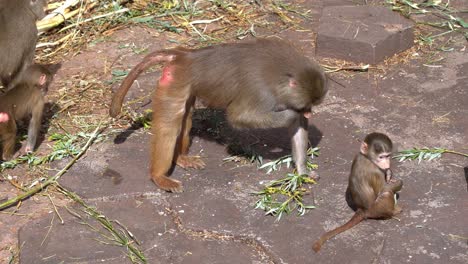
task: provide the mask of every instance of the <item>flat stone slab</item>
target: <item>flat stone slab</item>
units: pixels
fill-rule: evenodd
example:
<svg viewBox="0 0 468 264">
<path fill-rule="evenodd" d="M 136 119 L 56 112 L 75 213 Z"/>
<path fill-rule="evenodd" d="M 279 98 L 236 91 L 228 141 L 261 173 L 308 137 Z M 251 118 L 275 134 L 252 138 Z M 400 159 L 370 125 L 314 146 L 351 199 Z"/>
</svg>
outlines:
<svg viewBox="0 0 468 264">
<path fill-rule="evenodd" d="M 310 263 L 366 263 L 371 260 L 376 263 L 386 263 L 395 260 L 413 263 L 462 263 L 466 258 L 466 241 L 451 238 L 450 234 L 463 236 L 466 188 L 451 190 L 450 207 L 442 194 L 427 194 L 433 182 L 442 181 L 437 173 L 431 174 L 417 169 L 415 164 L 407 163 L 410 167 L 400 166 L 399 171 L 406 182 L 399 201 L 405 209 L 399 220 L 367 221 L 329 241 L 318 255 L 311 250 L 312 242 L 322 233 L 344 223 L 351 217 L 352 212 L 345 202 L 344 195 L 350 163 L 345 164 L 334 161 L 321 171 L 324 176 L 318 185 L 312 187 L 318 207 L 302 217 L 286 216 L 279 222 L 253 206 L 258 198 L 250 194 L 261 189 L 261 184 L 280 177 L 287 169 L 273 175 L 268 175 L 252 166 L 238 166 L 232 163 L 222 163 L 223 145 L 196 138 L 193 150 L 197 151 L 202 145 L 204 151 L 211 154 L 206 157 L 207 167 L 203 170 L 189 170 L 191 176 L 183 175 L 183 170 L 176 168 L 173 177 L 182 180 L 186 189 L 180 194 L 168 193 L 160 190 L 148 179 L 147 158 L 140 156 L 138 145 L 147 142 L 147 134 L 136 134 L 121 144 L 109 147 L 107 142 L 90 151 L 70 172 L 63 176 L 61 183 L 78 185 L 69 187 L 85 198 L 88 205 L 95 207 L 110 220 L 116 220 L 128 229 L 137 239 L 149 263 Z M 32 222 L 19 231 L 20 263 L 130 263 L 125 247 L 102 243 L 107 242 L 99 232 L 106 233 L 95 219 L 83 213 L 80 205 L 74 205 L 70 210 L 83 216 L 79 219 L 63 209 L 58 209 L 65 223 L 61 224 L 53 211 L 46 217 Z M 334 120 L 323 127 L 328 131 L 339 131 L 343 121 L 323 113 L 316 121 L 323 124 L 328 120 Z M 458 182 L 451 167 L 444 169 L 444 176 Z M 339 152 L 350 161 L 353 154 L 349 149 L 343 149 Z M 114 170 L 115 175 L 121 174 L 122 178 L 107 175 L 108 168 Z M 107 166 L 99 159 L 114 156 Z M 310 204 L 313 196 L 308 195 L 303 202 Z M 323 150 L 334 156 L 335 150 Z M 128 167 L 125 171 L 119 161 Z M 418 183 L 423 178 L 426 184 Z M 118 229 L 119 224 L 113 222 Z"/>
<path fill-rule="evenodd" d="M 413 45 L 414 36 L 413 31 L 413 23 L 397 13 L 393 12 L 386 7 L 376 6 L 332 6 L 324 8 L 320 20 L 317 38 L 316 52 L 318 56 L 335 58 L 365 63 L 375 64 L 381 62 L 386 58 L 409 48 Z"/>
<path fill-rule="evenodd" d="M 125 197 L 138 193 L 149 192 L 157 190 L 154 186 L 150 179 L 148 163 L 148 155 L 149 151 L 148 144 L 150 138 L 148 134 L 136 135 L 134 130 L 131 135 L 125 140 L 125 144 L 118 144 L 111 141 L 101 145 L 87 154 L 87 158 L 80 161 L 80 166 L 73 166 L 67 173 L 69 176 L 61 178 L 60 182 L 63 186 L 76 192 L 83 198 L 90 199 L 113 196 L 117 194 L 121 197 Z M 133 158 L 128 159 L 129 155 Z"/>
<path fill-rule="evenodd" d="M 127 198 L 104 201 L 95 201 L 91 203 L 110 220 L 118 220 L 111 222 L 116 230 L 123 230 L 124 226 L 139 243 L 138 248 L 143 251 L 147 262 L 152 264 L 169 263 L 262 263 L 262 257 L 254 247 L 235 239 L 228 239 L 207 233 L 205 237 L 201 236 L 196 232 L 178 229 L 173 216 L 166 209 L 168 205 L 161 197 L 157 195 L 153 197 L 142 197 L 134 199 Z M 97 220 L 85 213 L 80 205 L 76 204 L 70 208 L 74 215 L 61 208 L 59 212 L 65 223 L 61 224 L 59 218 L 52 211 L 48 216 L 33 222 L 22 228 L 19 233 L 19 238 L 21 242 L 20 263 L 25 264 L 68 263 L 132 263 L 128 255 L 127 248 L 113 243 L 111 234 L 99 224 Z M 135 241 L 130 240 L 133 245 L 137 245 Z M 140 261 L 135 263 L 144 263 Z"/>
<path fill-rule="evenodd" d="M 186 170 L 176 167 L 171 177 L 183 181 L 185 192 L 178 194 L 161 191 L 148 178 L 150 132 L 142 129 L 123 133 L 126 137 L 93 145 L 87 152 L 60 180 L 61 185 L 75 192 L 110 219 L 118 221 L 136 237 L 149 263 L 256 263 L 321 263 L 325 264 L 346 263 L 369 263 L 468 264 L 468 245 L 466 241 L 467 197 L 468 170 L 465 157 L 444 156 L 431 162 L 394 163 L 395 175 L 403 179 L 404 185 L 399 202 L 404 210 L 397 220 L 380 221 L 368 220 L 330 240 L 317 255 L 311 248 L 313 241 L 324 232 L 348 221 L 354 212 L 346 204 L 344 196 L 353 157 L 359 149 L 359 142 L 368 132 L 381 131 L 389 134 L 398 150 L 424 146 L 438 146 L 451 149 L 462 149 L 468 143 L 466 97 L 468 58 L 465 51 L 452 51 L 442 63 L 443 68 L 422 67 L 418 64 L 399 65 L 388 70 L 377 86 L 369 80 L 368 73 L 358 74 L 344 80 L 337 76 L 339 80 L 356 89 L 342 89 L 333 83 L 326 103 L 317 108 L 318 113 L 312 120 L 310 139 L 321 147 L 320 156 L 315 160 L 319 165 L 320 183 L 311 187 L 313 193 L 304 197 L 305 205 L 316 201 L 317 208 L 300 217 L 294 214 L 283 217 L 279 222 L 253 207 L 258 197 L 250 194 L 261 189 L 266 182 L 282 177 L 292 170 L 285 167 L 271 175 L 257 169 L 256 165 L 222 161 L 230 155 L 218 136 L 222 136 L 217 119 L 208 115 L 194 120 L 191 154 L 202 156 L 208 166 L 202 170 Z M 57 208 L 65 222 L 62 226 L 51 204 L 49 213 L 42 213 L 40 219 L 28 221 L 19 233 L 20 263 L 130 263 L 125 247 L 101 243 L 107 241 L 98 233 L 105 231 L 95 219 L 83 213 L 81 206 L 69 204 L 68 208 L 80 214 L 81 218 L 72 215 L 63 207 Z M 286 153 L 272 152 L 276 155 L 289 154 L 290 145 L 286 130 L 271 129 L 262 133 L 244 132 L 238 142 L 251 139 L 265 161 L 278 158 L 268 152 L 270 147 L 281 149 Z M 6 234 L 16 216 L 4 214 L 0 216 L 0 230 Z M 22 205 L 16 213 L 23 219 L 29 216 L 23 214 L 26 205 L 35 206 L 34 197 Z M 134 40 L 149 39 L 143 31 Z M 109 50 L 107 42 L 102 42 L 102 50 Z M 213 132 L 198 135 L 198 130 Z M 97 227 L 97 231 L 90 228 L 87 224 Z M 128 27 L 122 34 L 128 36 Z"/>
</svg>

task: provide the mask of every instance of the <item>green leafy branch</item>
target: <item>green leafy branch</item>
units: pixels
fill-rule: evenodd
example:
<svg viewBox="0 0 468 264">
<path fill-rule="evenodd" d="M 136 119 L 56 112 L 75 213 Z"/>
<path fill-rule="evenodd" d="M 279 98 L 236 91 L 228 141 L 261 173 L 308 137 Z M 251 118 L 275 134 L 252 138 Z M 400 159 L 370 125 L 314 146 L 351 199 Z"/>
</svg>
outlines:
<svg viewBox="0 0 468 264">
<path fill-rule="evenodd" d="M 249 146 L 245 147 L 243 145 L 239 145 L 239 144 L 234 143 L 229 145 L 228 146 L 228 152 L 232 153 L 232 155 L 228 157 L 223 159 L 224 162 L 238 162 L 251 163 L 255 163 L 259 165 L 263 164 L 263 157 L 260 155 L 253 149 Z"/>
<path fill-rule="evenodd" d="M 274 161 L 268 162 L 260 166 L 259 169 L 267 169 L 267 174 L 271 173 L 271 172 L 279 170 L 284 163 L 289 169 L 292 165 L 293 161 L 292 155 L 286 155 Z M 320 148 L 317 147 L 313 148 L 309 148 L 307 151 L 307 155 L 309 158 L 313 158 L 319 155 L 319 149 Z M 314 164 L 308 160 L 306 164 L 309 169 L 317 169 L 318 165 Z"/>
<path fill-rule="evenodd" d="M 262 164 L 263 160 L 263 157 L 257 154 L 252 152 L 253 153 L 246 153 L 245 156 L 247 157 L 245 157 L 241 155 L 234 155 L 223 159 L 224 162 L 242 162 L 244 161 L 248 163 L 253 163 Z"/>
<path fill-rule="evenodd" d="M 99 137 L 102 133 L 107 127 L 107 125 L 102 128 L 100 124 L 94 131 L 89 138 L 84 146 L 81 147 L 79 152 L 72 160 L 67 163 L 67 165 L 54 175 L 49 177 L 43 182 L 31 188 L 26 190 L 17 196 L 2 203 L 0 203 L 0 211 L 13 205 L 41 191 L 46 188 L 50 185 L 56 183 L 59 178 L 68 171 L 68 169 L 72 167 L 75 163 L 88 149 Z"/>
<path fill-rule="evenodd" d="M 137 124 L 141 125 L 145 130 L 150 129 L 152 124 L 151 121 L 152 121 L 151 118 L 152 110 L 150 109 L 146 109 L 143 114 L 137 116 L 133 118 L 134 123 Z"/>
<path fill-rule="evenodd" d="M 415 3 L 411 1 L 407 0 L 387 0 L 387 4 L 393 5 L 392 10 L 402 12 L 407 15 L 414 14 L 423 14 L 430 13 L 434 14 L 438 17 L 448 20 L 444 23 L 445 27 L 455 30 L 455 28 L 461 28 L 468 29 L 468 22 L 466 22 L 460 17 L 456 17 L 451 14 L 461 12 L 449 7 L 449 2 L 443 4 L 441 0 L 430 0 L 423 3 Z"/>
<path fill-rule="evenodd" d="M 128 75 L 129 71 L 121 70 L 117 70 L 115 69 L 111 71 L 112 79 L 110 80 L 105 81 L 106 84 L 111 85 L 115 83 L 120 82 Z"/>
<path fill-rule="evenodd" d="M 393 158 L 398 159 L 400 163 L 401 162 L 408 160 L 418 160 L 419 163 L 423 160 L 425 160 L 430 161 L 434 159 L 439 158 L 445 153 L 449 153 L 459 155 L 466 157 L 468 157 L 468 154 L 442 148 L 414 148 L 412 149 L 400 151 L 397 155 L 393 156 Z"/>
<path fill-rule="evenodd" d="M 51 135 L 48 140 L 56 142 L 52 145 L 52 152 L 46 155 L 41 157 L 37 156 L 33 153 L 29 153 L 10 161 L 6 161 L 0 164 L 0 172 L 6 169 L 11 169 L 15 168 L 19 164 L 27 163 L 30 167 L 52 162 L 53 161 L 63 159 L 69 157 L 74 157 L 79 154 L 81 149 L 80 145 L 82 139 L 86 140 L 92 137 L 92 133 L 87 133 L 81 132 L 75 135 L 65 134 L 60 134 L 56 133 Z M 94 141 L 100 141 L 98 139 Z"/>
<path fill-rule="evenodd" d="M 450 1 L 444 4 L 441 0 L 429 0 L 422 3 L 415 3 L 409 0 L 387 0 L 386 3 L 392 5 L 392 10 L 397 11 L 408 17 L 412 14 L 431 14 L 444 20 L 436 23 L 432 22 L 418 22 L 421 24 L 426 24 L 435 27 L 448 29 L 448 31 L 433 35 L 425 36 L 420 36 L 420 39 L 424 42 L 432 45 L 435 39 L 452 32 L 459 31 L 464 32 L 465 37 L 468 38 L 468 22 L 463 20 L 461 17 L 454 16 L 453 14 L 463 12 L 465 11 L 458 11 L 450 7 L 449 6 Z"/>
<path fill-rule="evenodd" d="M 74 193 L 69 191 L 57 183 L 58 190 L 71 199 L 79 204 L 84 208 L 83 211 L 92 218 L 99 222 L 99 223 L 107 232 L 107 234 L 94 227 L 89 223 L 84 221 L 83 217 L 77 213 L 68 209 L 71 214 L 83 220 L 83 224 L 88 226 L 95 231 L 96 231 L 113 245 L 117 245 L 126 248 L 128 257 L 132 263 L 147 263 L 147 260 L 143 252 L 139 248 L 140 244 L 130 231 L 118 221 L 109 219 L 94 207 L 90 206 L 83 201 L 83 199 Z M 106 244 L 106 241 L 100 241 Z M 115 227 L 119 225 L 119 229 Z"/>
<path fill-rule="evenodd" d="M 308 192 L 303 186 L 303 184 L 310 183 L 315 184 L 316 182 L 306 175 L 301 175 L 289 173 L 286 177 L 281 179 L 272 181 L 261 191 L 253 194 L 261 197 L 255 204 L 255 209 L 261 209 L 266 211 L 265 215 L 272 215 L 276 217 L 276 221 L 279 221 L 284 214 L 288 214 L 295 210 L 297 210 L 299 216 L 304 215 L 308 210 L 316 207 L 312 205 L 305 205 L 303 202 L 303 196 Z"/>
</svg>

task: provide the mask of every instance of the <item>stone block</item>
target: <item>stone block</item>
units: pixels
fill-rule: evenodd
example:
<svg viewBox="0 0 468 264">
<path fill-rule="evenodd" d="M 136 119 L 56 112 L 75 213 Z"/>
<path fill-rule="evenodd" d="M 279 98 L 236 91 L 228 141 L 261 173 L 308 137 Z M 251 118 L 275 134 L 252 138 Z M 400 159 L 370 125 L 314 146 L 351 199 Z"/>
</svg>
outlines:
<svg viewBox="0 0 468 264">
<path fill-rule="evenodd" d="M 407 19 L 383 6 L 333 6 L 324 8 L 320 20 L 317 38 L 316 53 L 318 56 L 335 58 L 358 62 L 374 64 L 381 62 L 386 58 L 412 47 L 414 39 L 413 23 Z"/>
</svg>

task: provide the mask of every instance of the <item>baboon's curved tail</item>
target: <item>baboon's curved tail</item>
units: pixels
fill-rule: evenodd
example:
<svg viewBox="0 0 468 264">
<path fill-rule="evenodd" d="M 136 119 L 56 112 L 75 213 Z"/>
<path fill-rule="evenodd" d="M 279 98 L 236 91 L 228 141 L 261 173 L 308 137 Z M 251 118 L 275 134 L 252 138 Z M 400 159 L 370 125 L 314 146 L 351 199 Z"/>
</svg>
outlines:
<svg viewBox="0 0 468 264">
<path fill-rule="evenodd" d="M 175 50 L 159 50 L 151 53 L 144 57 L 142 61 L 133 68 L 123 81 L 118 90 L 114 93 L 110 107 L 109 113 L 111 117 L 115 117 L 120 113 L 122 104 L 125 96 L 135 80 L 142 72 L 146 70 L 150 67 L 155 65 L 161 62 L 169 62 L 173 61 L 178 53 L 180 53 Z"/>
<path fill-rule="evenodd" d="M 359 211 L 357 211 L 349 221 L 341 226 L 338 227 L 332 230 L 327 232 L 323 235 L 315 242 L 314 243 L 312 247 L 315 252 L 318 252 L 326 241 L 340 233 L 341 233 L 351 228 L 359 223 L 365 219 L 364 215 Z"/>
</svg>

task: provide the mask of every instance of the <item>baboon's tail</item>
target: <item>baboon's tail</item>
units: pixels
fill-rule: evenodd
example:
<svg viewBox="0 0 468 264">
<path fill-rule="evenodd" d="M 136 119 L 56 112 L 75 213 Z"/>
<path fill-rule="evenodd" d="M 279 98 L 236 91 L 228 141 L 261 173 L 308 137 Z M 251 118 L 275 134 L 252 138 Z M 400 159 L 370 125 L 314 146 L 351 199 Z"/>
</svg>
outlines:
<svg viewBox="0 0 468 264">
<path fill-rule="evenodd" d="M 341 233 L 351 228 L 359 223 L 363 220 L 365 219 L 361 212 L 357 211 L 353 216 L 348 222 L 343 225 L 332 230 L 327 232 L 323 235 L 314 243 L 312 247 L 315 252 L 318 252 L 326 241 L 340 233 Z"/>
<path fill-rule="evenodd" d="M 125 96 L 135 80 L 142 72 L 146 70 L 150 67 L 155 65 L 161 62 L 169 62 L 173 61 L 178 53 L 176 50 L 159 50 L 151 53 L 144 57 L 142 61 L 133 68 L 123 81 L 118 90 L 114 93 L 110 107 L 109 113 L 111 117 L 115 117 L 120 113 L 123 102 Z"/>
</svg>

